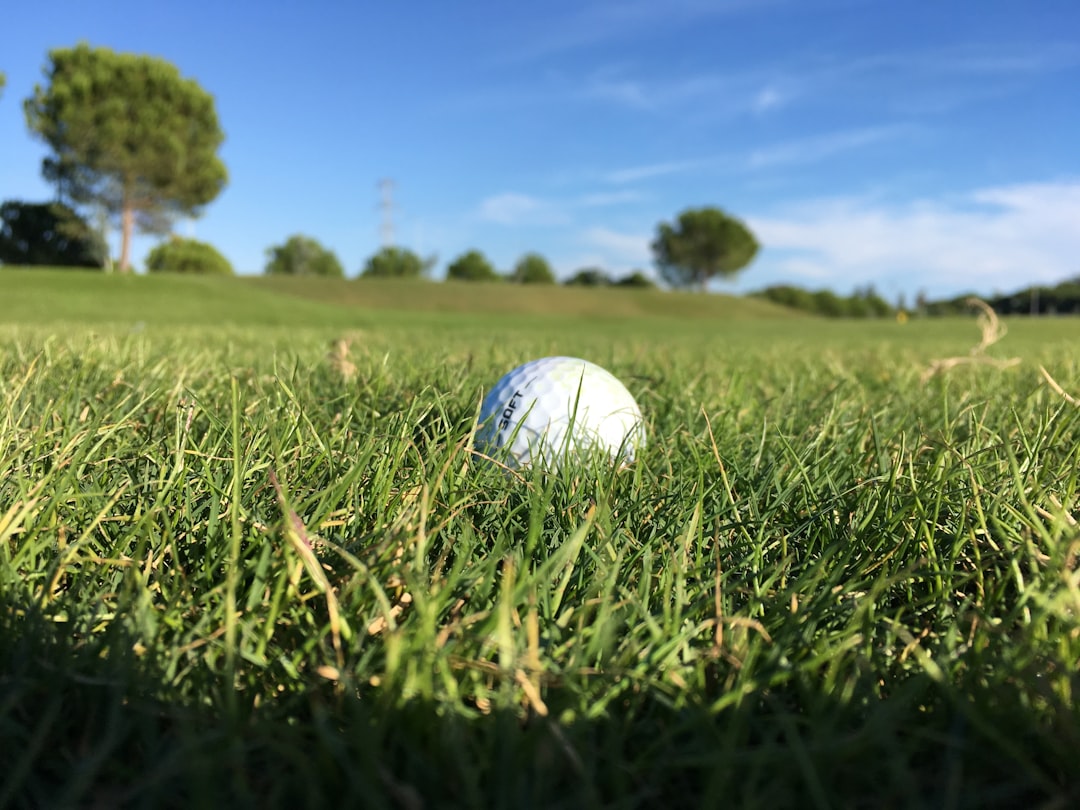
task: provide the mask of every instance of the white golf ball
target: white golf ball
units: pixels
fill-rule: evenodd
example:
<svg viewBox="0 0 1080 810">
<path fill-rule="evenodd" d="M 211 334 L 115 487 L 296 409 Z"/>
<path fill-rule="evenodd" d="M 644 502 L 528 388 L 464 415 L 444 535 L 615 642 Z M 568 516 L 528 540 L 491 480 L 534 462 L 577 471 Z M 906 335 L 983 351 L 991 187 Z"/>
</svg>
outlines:
<svg viewBox="0 0 1080 810">
<path fill-rule="evenodd" d="M 475 442 L 476 449 L 512 467 L 524 467 L 537 463 L 546 468 L 557 469 L 565 462 L 598 451 L 605 452 L 614 464 L 633 462 L 637 450 L 644 446 L 645 434 L 641 413 L 632 395 L 618 379 L 601 367 L 583 359 L 557 356 L 538 359 L 515 368 L 500 379 L 483 400 Z"/>
</svg>

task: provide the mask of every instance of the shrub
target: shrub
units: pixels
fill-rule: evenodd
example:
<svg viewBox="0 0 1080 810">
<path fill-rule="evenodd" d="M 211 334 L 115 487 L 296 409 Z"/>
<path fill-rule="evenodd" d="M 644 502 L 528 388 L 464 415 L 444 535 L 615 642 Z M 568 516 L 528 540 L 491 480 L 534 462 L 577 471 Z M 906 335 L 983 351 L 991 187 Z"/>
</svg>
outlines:
<svg viewBox="0 0 1080 810">
<path fill-rule="evenodd" d="M 152 249 L 146 259 L 146 268 L 148 272 L 192 273 L 214 275 L 233 275 L 234 271 L 229 261 L 213 246 L 201 241 L 173 236 L 167 241 Z"/>
<path fill-rule="evenodd" d="M 470 250 L 457 258 L 448 266 L 446 276 L 447 280 L 466 281 L 493 281 L 499 279 L 499 275 L 483 253 L 477 250 Z"/>
<path fill-rule="evenodd" d="M 517 283 L 530 284 L 555 284 L 555 277 L 550 265 L 544 257 L 536 253 L 528 253 L 519 260 L 515 266 L 511 279 Z"/>
<path fill-rule="evenodd" d="M 314 239 L 301 235 L 293 235 L 282 245 L 273 247 L 267 250 L 268 261 L 263 272 L 268 275 L 310 275 L 335 278 L 344 278 L 344 271 L 342 265 L 334 252 L 325 248 Z"/>
<path fill-rule="evenodd" d="M 615 286 L 649 289 L 657 287 L 656 282 L 641 270 L 636 270 L 628 275 L 619 279 L 614 282 Z"/>
<path fill-rule="evenodd" d="M 105 266 L 108 255 L 107 245 L 99 233 L 95 232 L 75 210 L 63 203 L 29 203 L 18 201 L 6 201 L 0 207 L 0 262 L 13 265 L 100 268 Z"/>
<path fill-rule="evenodd" d="M 604 270 L 596 267 L 587 267 L 579 270 L 570 278 L 564 282 L 568 286 L 583 286 L 592 287 L 609 286 L 612 282 L 610 278 Z"/>
<path fill-rule="evenodd" d="M 383 248 L 368 259 L 361 273 L 362 278 L 419 278 L 427 275 L 435 262 L 434 258 L 423 260 L 414 252 L 408 249 L 390 246 Z"/>
</svg>

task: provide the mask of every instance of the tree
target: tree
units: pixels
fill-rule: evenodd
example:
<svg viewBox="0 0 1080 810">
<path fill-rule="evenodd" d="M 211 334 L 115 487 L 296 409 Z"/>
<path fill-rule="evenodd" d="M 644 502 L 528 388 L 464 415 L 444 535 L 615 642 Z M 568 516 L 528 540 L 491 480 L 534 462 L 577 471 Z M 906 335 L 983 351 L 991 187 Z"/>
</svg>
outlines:
<svg viewBox="0 0 1080 810">
<path fill-rule="evenodd" d="M 603 269 L 594 267 L 589 267 L 580 269 L 570 278 L 564 282 L 568 286 L 585 286 L 589 287 L 608 286 L 612 284 L 612 280 Z"/>
<path fill-rule="evenodd" d="M 457 257 L 448 267 L 446 276 L 448 280 L 473 281 L 493 281 L 499 279 L 499 275 L 483 253 L 477 250 L 471 250 Z"/>
<path fill-rule="evenodd" d="M 76 47 L 51 51 L 45 71 L 46 85 L 37 85 L 24 105 L 28 126 L 52 151 L 42 164 L 44 177 L 57 185 L 61 199 L 78 204 L 97 203 L 121 223 L 122 241 L 119 271 L 130 270 L 130 242 L 135 227 L 145 233 L 167 233 L 178 217 L 197 217 L 203 207 L 217 197 L 227 181 L 226 169 L 216 153 L 224 138 L 216 115 L 213 97 L 192 80 L 182 78 L 176 66 L 155 57 L 122 53 L 81 44 Z"/>
<path fill-rule="evenodd" d="M 192 239 L 183 238 L 175 236 L 151 250 L 146 259 L 146 268 L 148 272 L 166 272 L 213 275 L 233 275 L 234 271 L 228 259 L 210 244 Z"/>
<path fill-rule="evenodd" d="M 855 296 L 862 301 L 868 317 L 885 317 L 893 314 L 892 309 L 889 305 L 877 292 L 873 284 L 868 284 L 865 288 L 856 291 Z M 930 305 L 927 300 L 926 305 L 927 311 Z"/>
<path fill-rule="evenodd" d="M 268 275 L 306 275 L 339 278 L 344 278 L 344 270 L 339 260 L 334 252 L 325 248 L 313 238 L 301 235 L 293 235 L 282 246 L 275 246 L 267 250 L 268 261 L 263 272 Z"/>
<path fill-rule="evenodd" d="M 646 274 L 640 270 L 634 270 L 628 275 L 621 278 L 614 282 L 616 286 L 647 289 L 656 287 L 655 282 Z"/>
<path fill-rule="evenodd" d="M 422 259 L 414 252 L 408 249 L 390 246 L 385 247 L 369 258 L 360 276 L 367 278 L 418 278 L 426 275 L 435 264 L 435 257 L 430 257 L 426 260 Z"/>
<path fill-rule="evenodd" d="M 4 88 L 6 84 L 6 77 L 4 73 L 0 71 L 0 96 L 2 96 Z"/>
<path fill-rule="evenodd" d="M 651 245 L 657 266 L 663 278 L 673 287 L 686 287 L 695 286 L 702 290 L 711 278 L 733 276 L 750 263 L 757 253 L 759 246 L 754 236 L 742 222 L 713 207 L 684 210 L 679 216 L 675 226 L 665 223 L 659 224 L 656 238 Z"/>
<path fill-rule="evenodd" d="M 512 281 L 524 284 L 555 284 L 555 277 L 550 265 L 544 257 L 536 253 L 527 253 L 516 264 L 511 277 Z"/>
<path fill-rule="evenodd" d="M 17 201 L 6 201 L 0 207 L 0 262 L 7 264 L 101 268 L 105 265 L 109 250 L 103 239 L 70 207 L 61 203 L 28 203 Z"/>
</svg>

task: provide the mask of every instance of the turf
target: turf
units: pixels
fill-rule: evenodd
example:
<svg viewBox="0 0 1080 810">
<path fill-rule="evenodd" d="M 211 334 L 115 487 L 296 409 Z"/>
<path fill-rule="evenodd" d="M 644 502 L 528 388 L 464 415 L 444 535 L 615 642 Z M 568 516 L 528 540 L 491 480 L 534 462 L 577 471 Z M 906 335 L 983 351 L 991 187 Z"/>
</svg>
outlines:
<svg viewBox="0 0 1080 810">
<path fill-rule="evenodd" d="M 405 315 L 374 310 L 327 324 L 205 326 L 105 324 L 0 328 L 0 806 L 581 807 L 725 806 L 1064 807 L 1078 802 L 1080 602 L 1077 466 L 1080 410 L 1041 376 L 1041 364 L 1066 393 L 1080 394 L 1077 321 L 1016 322 L 988 356 L 1020 363 L 959 365 L 924 379 L 932 360 L 966 353 L 979 337 L 972 320 L 857 324 L 798 319 L 682 325 L 660 316 L 637 321 L 512 319 L 474 314 Z M 636 396 L 648 421 L 649 443 L 636 465 L 620 472 L 588 464 L 557 477 L 508 475 L 469 456 L 468 439 L 481 392 L 521 359 L 557 352 L 590 357 L 616 373 Z"/>
<path fill-rule="evenodd" d="M 784 320 L 801 317 L 792 311 L 761 300 L 723 295 L 704 296 L 639 289 L 588 289 L 502 283 L 443 283 L 418 280 L 373 280 L 276 277 L 217 277 L 179 274 L 113 275 L 80 271 L 0 267 L 0 322 L 34 324 L 72 322 L 138 325 L 215 325 L 342 326 L 389 320 L 406 325 L 451 323 L 462 315 L 479 315 L 506 323 L 568 321 L 594 317 L 609 322 L 658 318 L 676 322 L 711 320 Z"/>
</svg>

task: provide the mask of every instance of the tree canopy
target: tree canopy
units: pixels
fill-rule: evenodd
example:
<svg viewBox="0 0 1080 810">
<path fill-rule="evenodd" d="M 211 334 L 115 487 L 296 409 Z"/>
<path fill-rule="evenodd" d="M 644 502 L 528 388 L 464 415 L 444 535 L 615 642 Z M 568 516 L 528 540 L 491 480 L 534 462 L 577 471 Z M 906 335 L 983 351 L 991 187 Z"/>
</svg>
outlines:
<svg viewBox="0 0 1080 810">
<path fill-rule="evenodd" d="M 514 282 L 526 284 L 555 284 L 555 276 L 549 263 L 544 257 L 537 253 L 527 253 L 515 265 L 511 278 Z"/>
<path fill-rule="evenodd" d="M 456 258 L 448 267 L 446 276 L 448 280 L 473 281 L 492 281 L 497 280 L 499 276 L 494 267 L 488 260 L 483 253 L 478 250 L 470 250 Z"/>
<path fill-rule="evenodd" d="M 629 274 L 620 278 L 614 282 L 615 286 L 647 289 L 656 287 L 655 283 L 643 270 L 634 270 Z"/>
<path fill-rule="evenodd" d="M 110 216 L 119 218 L 122 240 L 119 271 L 130 269 L 130 243 L 134 227 L 145 233 L 166 233 L 177 218 L 198 216 L 204 206 L 217 197 L 227 181 L 226 168 L 216 153 L 224 140 L 212 97 L 193 80 L 183 78 L 173 64 L 158 58 L 83 45 L 51 51 L 44 73 L 46 79 L 23 104 L 28 126 L 52 151 L 43 164 L 44 177 L 57 185 L 61 199 L 78 204 L 90 203 L 103 206 Z"/>
<path fill-rule="evenodd" d="M 103 268 L 108 255 L 107 245 L 72 208 L 61 203 L 29 203 L 17 201 L 6 201 L 0 207 L 0 263 L 21 265 Z"/>
<path fill-rule="evenodd" d="M 434 265 L 435 258 L 421 259 L 419 255 L 409 249 L 392 246 L 383 248 L 368 259 L 361 273 L 362 278 L 418 278 L 426 275 Z"/>
<path fill-rule="evenodd" d="M 613 283 L 611 277 L 602 268 L 592 267 L 586 267 L 579 270 L 563 283 L 568 286 L 577 286 L 596 287 L 609 286 Z"/>
<path fill-rule="evenodd" d="M 304 275 L 337 278 L 344 278 L 344 270 L 335 252 L 325 248 L 315 239 L 300 234 L 291 236 L 283 245 L 273 247 L 267 250 L 268 260 L 263 272 L 268 275 Z"/>
<path fill-rule="evenodd" d="M 165 272 L 214 275 L 233 275 L 234 271 L 229 260 L 210 244 L 193 239 L 173 237 L 150 251 L 146 260 L 146 268 L 148 272 Z"/>
<path fill-rule="evenodd" d="M 733 276 L 749 264 L 756 255 L 759 246 L 755 237 L 743 222 L 714 207 L 683 210 L 674 226 L 665 222 L 658 226 L 656 238 L 651 245 L 657 267 L 665 281 L 673 287 L 685 287 L 696 286 L 702 290 L 711 278 Z"/>
</svg>

